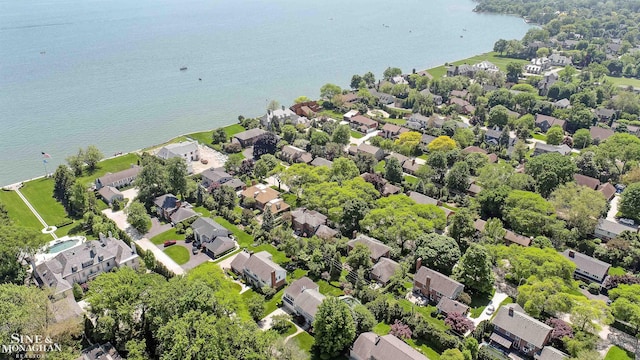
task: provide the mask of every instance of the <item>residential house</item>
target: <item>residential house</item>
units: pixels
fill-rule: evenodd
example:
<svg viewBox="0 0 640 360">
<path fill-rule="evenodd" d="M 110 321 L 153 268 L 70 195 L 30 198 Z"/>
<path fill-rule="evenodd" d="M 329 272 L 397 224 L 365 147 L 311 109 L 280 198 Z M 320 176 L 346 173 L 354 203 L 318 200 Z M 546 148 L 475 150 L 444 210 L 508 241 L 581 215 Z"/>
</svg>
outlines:
<svg viewBox="0 0 640 360">
<path fill-rule="evenodd" d="M 357 94 L 358 93 L 353 92 L 349 92 L 349 93 L 341 95 L 342 98 L 342 102 L 347 106 L 351 106 L 355 104 L 356 102 L 360 100 L 360 99 Z"/>
<path fill-rule="evenodd" d="M 180 143 L 169 144 L 164 146 L 158 151 L 157 156 L 162 159 L 166 160 L 177 157 L 184 159 L 188 165 L 192 161 L 198 161 L 200 156 L 197 142 L 193 141 L 178 142 Z"/>
<path fill-rule="evenodd" d="M 374 89 L 370 89 L 370 94 L 377 98 L 380 105 L 391 106 L 395 105 L 396 101 L 396 97 L 390 94 L 380 92 Z"/>
<path fill-rule="evenodd" d="M 564 67 L 572 64 L 572 58 L 561 55 L 558 53 L 553 53 L 548 57 L 549 61 L 552 66 L 557 66 Z"/>
<path fill-rule="evenodd" d="M 566 123 L 564 120 L 558 119 L 554 117 L 541 114 L 536 114 L 535 121 L 535 126 L 541 130 L 541 132 L 547 132 L 552 126 L 556 125 L 560 126 L 564 130 L 566 130 Z"/>
<path fill-rule="evenodd" d="M 400 339 L 391 334 L 379 336 L 373 332 L 366 332 L 359 335 L 352 346 L 350 351 L 349 358 L 351 360 L 429 360 L 429 358 L 419 352 Z"/>
<path fill-rule="evenodd" d="M 306 102 L 298 103 L 291 106 L 290 110 L 300 117 L 304 117 L 309 118 L 313 117 L 314 115 L 322 110 L 322 107 L 315 101 L 308 101 Z"/>
<path fill-rule="evenodd" d="M 474 183 L 470 183 L 469 187 L 466 192 L 469 196 L 475 197 L 482 191 L 482 187 Z"/>
<path fill-rule="evenodd" d="M 378 260 L 374 265 L 371 270 L 370 275 L 371 279 L 385 286 L 396 271 L 400 266 L 400 264 L 388 258 L 384 257 Z"/>
<path fill-rule="evenodd" d="M 362 244 L 369 248 L 371 254 L 370 256 L 373 262 L 377 262 L 381 257 L 389 257 L 390 252 L 391 248 L 380 241 L 374 238 L 361 234 L 359 234 L 356 238 L 347 242 L 349 252 L 354 248 L 356 244 Z"/>
<path fill-rule="evenodd" d="M 286 270 L 272 260 L 272 255 L 266 251 L 250 254 L 245 251 L 238 253 L 230 265 L 232 270 L 243 277 L 247 283 L 257 288 L 261 288 L 267 286 L 271 287 L 277 290 L 285 284 L 286 278 Z"/>
<path fill-rule="evenodd" d="M 469 93 L 465 90 L 451 90 L 449 94 L 450 97 L 454 97 L 462 99 L 467 100 L 468 94 Z"/>
<path fill-rule="evenodd" d="M 386 197 L 387 196 L 399 194 L 402 192 L 402 188 L 394 185 L 388 182 L 385 184 L 381 194 Z"/>
<path fill-rule="evenodd" d="M 485 60 L 481 62 L 473 65 L 473 67 L 481 71 L 495 72 L 499 72 L 499 68 L 494 64 L 488 61 Z"/>
<path fill-rule="evenodd" d="M 99 233 L 99 240 L 91 240 L 79 245 L 60 252 L 53 257 L 33 265 L 33 276 L 40 286 L 50 288 L 54 298 L 59 299 L 71 294 L 73 283 L 83 284 L 101 274 L 120 267 L 129 266 L 137 269 L 139 265 L 139 257 L 136 251 L 135 245 L 129 246 L 124 241 Z"/>
<path fill-rule="evenodd" d="M 563 99 L 561 99 L 553 103 L 553 106 L 560 109 L 567 109 L 571 107 L 571 104 L 569 100 L 565 98 Z"/>
<path fill-rule="evenodd" d="M 479 147 L 475 146 L 469 146 L 465 148 L 460 151 L 464 154 L 478 153 L 486 155 L 489 153 L 487 151 Z"/>
<path fill-rule="evenodd" d="M 190 204 L 184 203 L 172 194 L 166 194 L 155 198 L 154 203 L 157 215 L 160 219 L 171 222 L 175 224 L 197 215 L 191 208 Z"/>
<path fill-rule="evenodd" d="M 224 168 L 211 168 L 206 170 L 201 173 L 201 184 L 204 188 L 208 189 L 215 185 L 222 185 L 233 179 L 233 176 L 224 171 Z"/>
<path fill-rule="evenodd" d="M 226 237 L 218 237 L 211 242 L 206 243 L 203 245 L 205 253 L 209 255 L 214 259 L 218 258 L 235 250 L 237 245 L 234 239 Z"/>
<path fill-rule="evenodd" d="M 246 198 L 255 198 L 255 207 L 260 210 L 264 210 L 265 206 L 271 201 L 279 198 L 280 193 L 267 185 L 263 184 L 256 184 L 242 191 L 241 195 L 243 199 Z"/>
<path fill-rule="evenodd" d="M 587 176 L 580 174 L 574 174 L 574 180 L 576 184 L 581 186 L 585 186 L 591 189 L 595 190 L 599 187 L 600 183 L 598 179 Z"/>
<path fill-rule="evenodd" d="M 351 109 L 353 110 L 350 110 L 346 113 L 343 116 L 343 120 L 349 122 L 351 121 L 351 118 L 359 114 L 359 111 L 357 110 Z"/>
<path fill-rule="evenodd" d="M 534 360 L 563 360 L 569 358 L 569 356 L 568 355 L 553 347 L 549 346 L 545 346 L 539 354 L 535 354 L 534 356 Z"/>
<path fill-rule="evenodd" d="M 500 145 L 500 139 L 503 135 L 503 131 L 499 127 L 495 126 L 494 128 L 488 128 L 485 132 L 484 142 L 489 145 L 496 146 Z M 515 137 L 510 136 L 507 144 L 502 145 L 508 147 L 510 146 L 514 146 L 517 140 Z"/>
<path fill-rule="evenodd" d="M 463 65 L 454 65 L 447 68 L 447 77 L 460 76 L 464 76 L 468 77 L 473 78 L 475 74 L 479 69 L 474 67 L 474 66 L 466 64 L 461 64 Z"/>
<path fill-rule="evenodd" d="M 98 190 L 98 193 L 105 202 L 109 205 L 110 205 L 115 201 L 122 201 L 124 200 L 124 196 L 117 188 L 110 186 L 104 186 Z"/>
<path fill-rule="evenodd" d="M 396 84 L 407 84 L 408 86 L 408 82 L 406 79 L 403 75 L 398 75 L 400 76 L 396 76 L 390 79 L 391 83 Z"/>
<path fill-rule="evenodd" d="M 531 242 L 531 238 L 518 234 L 510 230 L 505 230 L 504 240 L 506 240 L 507 244 L 515 244 L 523 246 L 529 246 Z M 486 221 L 481 219 L 476 219 L 474 222 L 474 228 L 479 235 L 483 233 L 486 225 Z"/>
<path fill-rule="evenodd" d="M 571 261 L 576 265 L 574 276 L 579 279 L 602 284 L 608 274 L 608 271 L 611 265 L 607 263 L 587 255 L 583 254 L 571 249 L 568 249 L 561 253 L 566 258 Z"/>
<path fill-rule="evenodd" d="M 192 223 L 191 227 L 193 231 L 194 241 L 197 244 L 202 244 L 214 242 L 213 241 L 218 238 L 230 238 L 232 233 L 232 232 L 227 229 L 210 218 L 200 217 Z"/>
<path fill-rule="evenodd" d="M 563 41 L 562 40 L 561 44 L 564 49 L 566 49 L 570 50 L 575 48 L 579 41 L 571 39 L 567 39 Z"/>
<path fill-rule="evenodd" d="M 399 161 L 397 162 L 401 165 L 410 158 L 401 154 L 395 152 L 391 152 L 390 154 L 386 156 L 386 160 L 387 162 L 390 158 L 394 158 Z"/>
<path fill-rule="evenodd" d="M 434 99 L 433 100 L 436 106 L 438 106 L 442 104 L 443 100 L 442 96 L 432 94 L 428 88 L 426 88 L 422 90 L 421 89 L 420 94 L 426 97 L 430 97 Z"/>
<path fill-rule="evenodd" d="M 278 214 L 283 213 L 289 210 L 290 206 L 282 199 L 281 198 L 277 198 L 272 200 L 271 200 L 266 203 L 263 210 L 265 210 L 265 212 L 268 207 L 272 214 Z"/>
<path fill-rule="evenodd" d="M 232 142 L 241 144 L 240 145 L 244 148 L 252 146 L 259 137 L 267 133 L 268 132 L 264 130 L 259 128 L 254 128 L 235 134 L 232 139 Z"/>
<path fill-rule="evenodd" d="M 359 131 L 363 133 L 368 133 L 376 130 L 378 126 L 378 122 L 367 117 L 360 115 L 356 115 L 352 117 L 351 116 L 350 120 L 350 126 L 355 130 Z"/>
<path fill-rule="evenodd" d="M 559 80 L 559 75 L 555 72 L 550 72 L 552 73 L 545 74 L 543 78 L 538 84 L 539 95 L 546 96 L 550 87 L 556 82 Z"/>
<path fill-rule="evenodd" d="M 306 276 L 292 282 L 284 291 L 282 298 L 282 303 L 286 309 L 290 310 L 293 313 L 304 318 L 307 325 L 313 325 L 318 308 L 325 298 L 325 296 L 319 292 L 319 286 Z"/>
<path fill-rule="evenodd" d="M 442 203 L 438 200 L 433 198 L 414 191 L 410 191 L 408 194 L 409 198 L 410 198 L 419 204 L 430 205 L 434 205 L 438 206 Z"/>
<path fill-rule="evenodd" d="M 455 300 L 464 291 L 464 285 L 441 273 L 421 265 L 421 259 L 418 259 L 416 266 L 418 270 L 414 277 L 413 289 L 429 299 L 432 302 L 437 304 L 444 297 Z"/>
<path fill-rule="evenodd" d="M 453 97 L 449 99 L 449 105 L 451 105 L 455 106 L 456 110 L 458 113 L 467 114 L 466 110 L 465 109 L 469 110 L 468 106 L 471 105 L 468 101 L 455 97 Z"/>
<path fill-rule="evenodd" d="M 385 138 L 389 139 L 393 139 L 398 138 L 400 134 L 410 131 L 409 130 L 400 126 L 391 123 L 387 123 L 382 127 L 380 135 Z"/>
<path fill-rule="evenodd" d="M 548 153 L 556 152 L 562 155 L 567 155 L 571 153 L 571 148 L 565 144 L 560 145 L 558 146 L 554 145 L 550 145 L 536 142 L 534 145 L 534 151 L 532 156 L 535 156 Z"/>
<path fill-rule="evenodd" d="M 266 114 L 259 118 L 262 125 L 267 128 L 276 120 L 279 124 L 284 124 L 288 122 L 295 124 L 300 116 L 290 109 L 283 106 L 282 105 L 281 109 L 269 110 L 268 109 Z"/>
<path fill-rule="evenodd" d="M 108 173 L 100 177 L 95 180 L 95 188 L 98 190 L 104 187 L 109 186 L 117 188 L 125 187 L 131 185 L 137 177 L 141 169 L 142 168 L 134 164 L 133 166 L 125 170 L 114 173 Z"/>
<path fill-rule="evenodd" d="M 592 140 L 596 143 L 599 143 L 607 139 L 611 136 L 614 135 L 614 131 L 610 129 L 603 128 L 601 127 L 591 126 L 589 130 L 591 135 Z"/>
<path fill-rule="evenodd" d="M 490 344 L 494 346 L 497 344 L 508 351 L 512 349 L 519 351 L 529 356 L 531 356 L 542 350 L 549 341 L 552 329 L 551 327 L 537 320 L 530 316 L 517 304 L 509 304 L 498 308 L 497 313 L 491 322 L 494 326 L 494 331 L 490 338 Z"/>
<path fill-rule="evenodd" d="M 607 201 L 611 201 L 611 199 L 615 196 L 616 190 L 616 188 L 610 183 L 609 182 L 599 185 L 599 186 L 597 190 L 601 192 L 604 196 Z"/>
<path fill-rule="evenodd" d="M 122 358 L 116 349 L 112 346 L 110 342 L 103 344 L 97 343 L 89 347 L 82 350 L 81 356 L 75 360 L 121 360 Z"/>
<path fill-rule="evenodd" d="M 323 225 L 326 225 L 327 220 L 326 216 L 314 210 L 309 210 L 305 208 L 299 208 L 291 211 L 292 225 L 293 230 L 300 235 L 310 237 L 316 234 L 317 230 Z"/>
<path fill-rule="evenodd" d="M 594 236 L 603 240 L 606 241 L 613 239 L 619 236 L 622 232 L 626 231 L 637 232 L 639 228 L 625 225 L 617 222 L 604 219 L 600 219 L 596 227 L 594 232 Z"/>
<path fill-rule="evenodd" d="M 442 297 L 440 301 L 437 303 L 436 307 L 439 313 L 441 313 L 446 316 L 449 314 L 456 313 L 463 315 L 466 315 L 469 311 L 469 306 L 463 304 L 456 300 L 451 299 L 447 297 Z"/>
<path fill-rule="evenodd" d="M 378 147 L 369 144 L 363 143 L 359 144 L 356 149 L 356 153 L 360 153 L 361 152 L 366 153 L 372 155 L 375 159 L 379 161 L 385 158 L 385 154 L 384 150 Z"/>
<path fill-rule="evenodd" d="M 411 158 L 402 163 L 403 172 L 413 175 L 415 175 L 418 169 L 418 168 L 422 165 L 417 162 L 415 158 Z"/>
<path fill-rule="evenodd" d="M 296 163 L 302 163 L 309 164 L 313 158 L 311 154 L 302 149 L 288 145 L 284 145 L 280 153 L 280 158 L 285 161 L 291 164 Z"/>
<path fill-rule="evenodd" d="M 616 111 L 612 109 L 601 108 L 593 110 L 594 115 L 597 117 L 600 122 L 603 122 L 609 124 L 616 119 Z"/>
<path fill-rule="evenodd" d="M 320 157 L 317 157 L 313 159 L 313 160 L 310 164 L 313 166 L 325 166 L 331 168 L 333 164 L 333 162 L 324 158 Z"/>
<path fill-rule="evenodd" d="M 428 146 L 432 141 L 436 139 L 436 138 L 437 137 L 426 134 L 423 134 L 421 138 L 420 144 L 424 147 Z"/>
</svg>

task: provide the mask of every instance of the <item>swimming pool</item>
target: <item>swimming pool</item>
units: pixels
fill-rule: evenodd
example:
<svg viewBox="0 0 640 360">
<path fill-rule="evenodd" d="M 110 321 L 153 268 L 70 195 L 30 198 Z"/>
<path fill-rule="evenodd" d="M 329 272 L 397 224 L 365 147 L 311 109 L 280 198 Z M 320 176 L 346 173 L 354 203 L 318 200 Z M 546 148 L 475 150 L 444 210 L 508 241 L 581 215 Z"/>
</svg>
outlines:
<svg viewBox="0 0 640 360">
<path fill-rule="evenodd" d="M 52 254 L 57 253 L 70 248 L 80 243 L 80 239 L 69 239 L 71 240 L 66 240 L 58 243 L 49 247 L 47 253 Z"/>
</svg>

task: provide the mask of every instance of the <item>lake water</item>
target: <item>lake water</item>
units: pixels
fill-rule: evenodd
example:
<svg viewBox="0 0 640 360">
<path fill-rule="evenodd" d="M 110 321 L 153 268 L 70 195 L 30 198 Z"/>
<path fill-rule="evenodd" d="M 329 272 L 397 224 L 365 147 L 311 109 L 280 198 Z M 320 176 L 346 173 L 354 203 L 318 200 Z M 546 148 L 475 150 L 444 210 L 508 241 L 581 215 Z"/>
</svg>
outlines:
<svg viewBox="0 0 640 360">
<path fill-rule="evenodd" d="M 54 156 L 47 165 L 50 172 L 70 154 L 89 144 L 95 144 L 108 156 L 117 151 L 129 151 L 164 141 L 179 134 L 208 129 L 236 122 L 238 115 L 260 116 L 272 98 L 288 106 L 298 95 L 317 97 L 321 86 L 329 81 L 347 87 L 352 74 L 371 71 L 378 76 L 389 66 L 396 66 L 407 72 L 431 67 L 491 50 L 498 38 L 522 38 L 529 26 L 520 18 L 473 13 L 474 2 L 467 0 L 331 0 L 315 1 L 291 0 L 0 0 L 0 185 L 44 174 L 41 150 Z M 178 70 L 187 65 L 188 71 Z"/>
</svg>

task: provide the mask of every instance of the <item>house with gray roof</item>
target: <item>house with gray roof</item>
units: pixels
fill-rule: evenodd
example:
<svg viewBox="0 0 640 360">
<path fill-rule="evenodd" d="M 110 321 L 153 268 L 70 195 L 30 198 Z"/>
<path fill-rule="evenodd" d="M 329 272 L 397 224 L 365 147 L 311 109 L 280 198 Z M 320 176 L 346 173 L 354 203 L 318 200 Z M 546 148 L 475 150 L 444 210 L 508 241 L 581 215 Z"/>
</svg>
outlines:
<svg viewBox="0 0 640 360">
<path fill-rule="evenodd" d="M 385 138 L 390 139 L 394 139 L 399 137 L 399 135 L 405 132 L 409 131 L 409 129 L 390 123 L 387 123 L 382 127 L 380 135 Z"/>
<path fill-rule="evenodd" d="M 562 155 L 567 155 L 571 153 L 571 148 L 565 144 L 559 145 L 560 146 L 546 144 L 537 142 L 534 145 L 534 151 L 532 156 L 534 156 L 543 154 L 556 152 Z"/>
<path fill-rule="evenodd" d="M 598 143 L 603 141 L 614 135 L 614 131 L 611 129 L 604 128 L 595 126 L 591 126 L 589 130 L 592 140 Z"/>
<path fill-rule="evenodd" d="M 354 115 L 349 120 L 351 128 L 366 134 L 373 131 L 377 129 L 378 125 L 378 122 L 367 117 L 362 115 Z"/>
<path fill-rule="evenodd" d="M 546 133 L 552 126 L 556 125 L 560 126 L 564 130 L 566 130 L 566 121 L 554 117 L 541 114 L 536 114 L 535 121 L 535 126 L 541 129 L 541 131 Z"/>
<path fill-rule="evenodd" d="M 232 139 L 232 142 L 239 143 L 243 148 L 247 147 L 252 146 L 257 139 L 264 134 L 268 132 L 264 130 L 259 128 L 254 128 L 235 134 Z"/>
<path fill-rule="evenodd" d="M 198 215 L 192 208 L 191 206 L 187 207 L 184 206 L 179 208 L 174 212 L 170 215 L 170 220 L 172 224 L 177 224 L 188 219 L 189 219 Z"/>
<path fill-rule="evenodd" d="M 371 279 L 381 284 L 386 285 L 390 279 L 401 265 L 397 262 L 385 257 L 381 257 L 376 264 L 374 264 L 370 273 Z"/>
<path fill-rule="evenodd" d="M 453 300 L 457 299 L 464 289 L 464 285 L 441 273 L 421 265 L 421 259 L 418 259 L 417 267 L 418 269 L 414 277 L 414 282 L 413 289 L 429 299 L 432 302 L 437 304 L 441 299 L 443 297 L 447 297 Z"/>
<path fill-rule="evenodd" d="M 414 191 L 410 191 L 408 194 L 409 198 L 410 198 L 419 204 L 426 204 L 435 205 L 439 206 L 442 203 L 438 200 Z"/>
<path fill-rule="evenodd" d="M 279 109 L 271 110 L 267 110 L 266 114 L 259 118 L 261 122 L 262 126 L 267 128 L 275 121 L 279 122 L 280 124 L 284 124 L 288 122 L 296 125 L 300 116 L 290 109 L 283 106 Z"/>
<path fill-rule="evenodd" d="M 279 154 L 280 159 L 287 162 L 291 164 L 296 163 L 302 163 L 309 164 L 313 158 L 311 154 L 302 149 L 289 145 L 285 145 L 281 150 Z"/>
<path fill-rule="evenodd" d="M 608 271 L 611 265 L 607 263 L 587 255 L 578 252 L 572 249 L 568 249 L 561 253 L 566 258 L 571 261 L 576 265 L 576 269 L 574 275 L 577 278 L 591 282 L 602 283 L 605 279 L 607 277 Z"/>
<path fill-rule="evenodd" d="M 157 156 L 163 160 L 167 160 L 171 158 L 178 157 L 184 159 L 188 165 L 192 161 L 199 161 L 199 150 L 197 142 L 193 141 L 185 141 L 183 142 L 169 144 L 164 146 L 158 151 Z"/>
<path fill-rule="evenodd" d="M 292 228 L 298 233 L 304 236 L 312 237 L 320 226 L 326 224 L 327 220 L 326 216 L 314 210 L 310 210 L 305 208 L 298 208 L 291 212 L 292 224 Z"/>
<path fill-rule="evenodd" d="M 349 360 L 429 360 L 429 358 L 419 352 L 400 339 L 390 334 L 379 336 L 373 332 L 366 332 L 359 335 L 352 346 L 349 355 Z"/>
<path fill-rule="evenodd" d="M 117 188 L 120 188 L 131 185 L 137 177 L 141 169 L 142 168 L 136 165 L 132 165 L 131 167 L 125 170 L 119 172 L 113 173 L 108 173 L 100 177 L 95 180 L 95 186 L 97 190 L 101 189 L 103 187 L 109 186 Z"/>
<path fill-rule="evenodd" d="M 227 229 L 210 218 L 204 217 L 200 217 L 192 223 L 191 227 L 193 231 L 194 241 L 197 244 L 204 244 L 212 242 L 218 238 L 231 238 L 232 232 Z"/>
<path fill-rule="evenodd" d="M 173 194 L 165 194 L 154 199 L 154 203 L 158 217 L 174 224 L 176 224 L 197 215 L 189 203 L 184 203 Z"/>
<path fill-rule="evenodd" d="M 404 172 L 412 175 L 415 175 L 418 169 L 418 168 L 422 165 L 417 162 L 415 158 L 412 158 L 408 159 L 402 163 L 402 167 Z"/>
<path fill-rule="evenodd" d="M 39 284 L 52 290 L 54 298 L 58 299 L 70 294 L 74 283 L 83 284 L 101 274 L 120 267 L 129 266 L 137 269 L 139 264 L 139 257 L 136 251 L 135 245 L 129 246 L 124 241 L 99 233 L 99 240 L 92 240 L 60 252 L 52 258 L 43 261 L 34 265 L 33 276 Z"/>
<path fill-rule="evenodd" d="M 551 327 L 537 320 L 530 316 L 517 304 L 509 304 L 499 308 L 495 316 L 491 322 L 494 326 L 494 331 L 490 338 L 490 345 L 510 351 L 512 349 L 523 353 L 529 357 L 541 351 L 549 341 L 552 329 Z"/>
<path fill-rule="evenodd" d="M 310 164 L 310 165 L 315 166 L 325 166 L 331 168 L 333 164 L 333 162 L 324 158 L 320 157 L 317 157 L 313 159 L 313 160 Z"/>
<path fill-rule="evenodd" d="M 451 299 L 447 297 L 442 297 L 436 306 L 438 312 L 446 316 L 449 314 L 456 313 L 463 315 L 466 315 L 469 311 L 469 306 L 463 304 L 456 300 Z"/>
<path fill-rule="evenodd" d="M 553 347 L 549 346 L 545 346 L 539 354 L 535 354 L 534 356 L 534 360 L 563 360 L 569 358 L 569 356 L 561 351 Z"/>
<path fill-rule="evenodd" d="M 284 307 L 296 314 L 303 317 L 308 325 L 312 325 L 319 306 L 325 298 L 325 296 L 319 292 L 319 286 L 307 277 L 303 277 L 291 283 L 284 291 L 282 298 Z"/>
<path fill-rule="evenodd" d="M 557 107 L 555 108 L 566 109 L 571 107 L 571 105 L 570 100 L 569 100 L 565 98 L 563 99 L 561 99 L 553 103 L 553 106 Z"/>
<path fill-rule="evenodd" d="M 634 226 L 629 226 L 622 224 L 618 222 L 605 219 L 600 219 L 594 231 L 594 236 L 605 241 L 613 239 L 619 236 L 622 232 L 626 231 L 637 232 L 638 228 Z"/>
<path fill-rule="evenodd" d="M 355 148 L 355 154 L 362 152 L 362 153 L 366 153 L 371 155 L 379 161 L 383 159 L 385 157 L 385 153 L 384 150 L 378 147 L 369 144 L 363 143 L 362 143 Z"/>
<path fill-rule="evenodd" d="M 591 189 L 596 190 L 600 184 L 600 183 L 599 179 L 598 179 L 580 174 L 574 174 L 574 180 L 576 184 L 581 186 L 585 186 Z"/>
<path fill-rule="evenodd" d="M 205 252 L 215 259 L 224 255 L 236 249 L 236 241 L 228 237 L 217 237 L 211 242 L 205 243 L 203 247 Z"/>
<path fill-rule="evenodd" d="M 87 348 L 82 350 L 81 356 L 77 360 L 121 360 L 122 358 L 116 349 L 112 346 L 110 342 L 103 344 L 97 343 Z"/>
<path fill-rule="evenodd" d="M 115 200 L 120 201 L 124 200 L 124 196 L 117 188 L 110 186 L 104 186 L 98 190 L 98 193 L 105 202 L 109 205 L 111 205 Z"/>
<path fill-rule="evenodd" d="M 380 241 L 374 238 L 367 236 L 363 234 L 359 234 L 356 238 L 347 242 L 348 249 L 349 253 L 354 248 L 356 244 L 362 244 L 369 248 L 371 255 L 370 255 L 373 262 L 377 262 L 381 257 L 389 257 L 390 252 L 391 248 Z"/>
<path fill-rule="evenodd" d="M 430 143 L 436 139 L 436 138 L 437 137 L 426 134 L 423 134 L 421 138 L 420 144 L 424 147 L 428 146 Z"/>
<path fill-rule="evenodd" d="M 206 170 L 201 173 L 201 184 L 204 188 L 208 189 L 214 185 L 221 185 L 233 179 L 233 176 L 229 174 L 222 168 L 211 168 Z"/>
<path fill-rule="evenodd" d="M 231 264 L 231 269 L 243 277 L 248 284 L 257 288 L 261 288 L 265 286 L 271 287 L 277 290 L 285 284 L 286 278 L 286 270 L 272 260 L 272 255 L 266 251 L 250 254 L 244 251 L 236 256 Z"/>
</svg>

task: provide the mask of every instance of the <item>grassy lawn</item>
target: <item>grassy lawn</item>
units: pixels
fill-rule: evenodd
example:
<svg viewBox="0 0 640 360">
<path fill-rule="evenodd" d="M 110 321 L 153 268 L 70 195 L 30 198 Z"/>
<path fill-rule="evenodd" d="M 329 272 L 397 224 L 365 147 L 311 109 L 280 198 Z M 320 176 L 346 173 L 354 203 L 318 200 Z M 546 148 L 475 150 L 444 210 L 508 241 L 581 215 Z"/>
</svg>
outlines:
<svg viewBox="0 0 640 360">
<path fill-rule="evenodd" d="M 265 305 L 262 317 L 264 317 L 276 310 L 281 302 L 283 293 L 284 293 L 284 288 L 275 294 L 272 298 L 265 302 Z M 257 294 L 253 289 L 245 291 L 240 295 L 246 302 L 251 298 Z"/>
<path fill-rule="evenodd" d="M 190 256 L 189 254 L 189 250 L 181 246 L 174 245 L 164 250 L 165 253 L 179 265 L 181 265 L 189 261 Z"/>
<path fill-rule="evenodd" d="M 358 139 L 364 137 L 364 136 L 365 135 L 360 132 L 353 130 L 351 130 L 350 133 L 351 133 L 351 137 Z"/>
<path fill-rule="evenodd" d="M 248 249 L 255 252 L 266 251 L 270 253 L 273 257 L 272 260 L 279 264 L 287 263 L 290 259 L 286 257 L 285 253 L 276 249 L 273 245 L 269 244 L 262 244 L 255 247 L 249 245 Z"/>
<path fill-rule="evenodd" d="M 390 325 L 389 325 L 384 322 L 380 322 L 373 328 L 373 332 L 381 336 L 388 334 L 390 330 Z"/>
<path fill-rule="evenodd" d="M 440 358 L 440 354 L 426 344 L 419 340 L 420 341 L 414 341 L 413 339 L 409 339 L 405 341 L 408 343 L 406 344 L 408 344 L 420 352 L 425 355 L 431 360 L 439 360 Z"/>
<path fill-rule="evenodd" d="M 309 353 L 310 353 L 312 347 L 314 343 L 314 339 L 310 334 L 306 332 L 302 332 L 289 340 L 294 344 L 295 344 L 301 349 Z"/>
<path fill-rule="evenodd" d="M 493 294 L 484 294 L 480 296 L 476 296 L 472 298 L 470 314 L 470 318 L 476 318 L 480 316 L 484 310 L 491 300 Z"/>
<path fill-rule="evenodd" d="M 610 81 L 613 85 L 618 86 L 627 86 L 640 87 L 640 79 L 627 78 L 623 77 L 617 77 L 605 76 L 606 80 Z"/>
<path fill-rule="evenodd" d="M 280 334 L 281 337 L 285 338 L 290 335 L 294 334 L 297 330 L 296 326 L 293 323 L 289 322 L 289 325 L 287 329 L 284 333 Z"/>
<path fill-rule="evenodd" d="M 93 239 L 96 237 L 87 235 L 82 225 L 80 220 L 76 220 L 71 224 L 59 228 L 54 232 L 58 237 L 62 237 L 67 235 L 72 236 L 84 236 L 88 239 Z"/>
<path fill-rule="evenodd" d="M 374 168 L 374 170 L 375 172 L 384 173 L 385 160 L 381 160 Z"/>
<path fill-rule="evenodd" d="M 204 217 L 210 217 L 210 211 L 203 206 L 199 206 L 193 208 L 194 211 Z"/>
<path fill-rule="evenodd" d="M 290 208 L 296 208 L 298 203 L 298 198 L 296 195 L 288 193 L 284 193 L 280 195 L 284 201 L 292 207 Z M 277 191 L 277 186 L 276 189 Z"/>
<path fill-rule="evenodd" d="M 307 275 L 309 271 L 301 269 L 296 269 L 291 273 L 290 278 L 292 280 L 296 280 Z"/>
<path fill-rule="evenodd" d="M 494 64 L 501 70 L 506 73 L 506 67 L 508 63 L 513 62 L 519 63 L 523 65 L 529 63 L 526 60 L 514 59 L 500 56 L 497 52 L 491 52 L 483 54 L 477 55 L 469 58 L 449 63 L 455 65 L 468 64 L 472 65 L 486 60 Z M 446 75 L 447 68 L 444 65 L 427 70 L 434 78 L 440 78 Z"/>
<path fill-rule="evenodd" d="M 239 124 L 234 124 L 224 127 L 224 130 L 228 138 L 238 133 L 242 132 L 246 130 L 244 127 Z"/>
<path fill-rule="evenodd" d="M 403 177 L 406 182 L 413 185 L 413 184 L 417 184 L 419 180 L 417 177 L 411 175 L 407 175 Z"/>
<path fill-rule="evenodd" d="M 174 138 L 173 138 L 166 142 L 148 147 L 141 150 L 142 152 L 146 152 L 151 151 L 151 150 L 160 148 L 166 145 L 180 142 L 187 141 L 187 137 L 185 136 L 179 136 Z"/>
<path fill-rule="evenodd" d="M 253 238 L 247 233 L 241 230 L 234 225 L 229 222 L 225 219 L 219 216 L 218 216 L 213 219 L 218 223 L 232 232 L 236 239 L 240 247 L 250 247 L 253 243 Z"/>
<path fill-rule="evenodd" d="M 8 191 L 0 190 L 0 203 L 4 204 L 5 207 L 11 220 L 13 220 L 14 224 L 39 230 L 43 228 L 43 226 L 15 191 Z"/>
<path fill-rule="evenodd" d="M 631 360 L 635 358 L 635 356 L 631 353 L 617 346 L 612 346 L 614 347 L 610 348 L 605 357 L 604 360 Z"/>
<path fill-rule="evenodd" d="M 187 137 L 197 141 L 202 144 L 207 145 L 211 145 L 212 141 L 212 135 L 213 131 L 203 131 L 205 132 L 200 132 L 188 134 Z"/>
<path fill-rule="evenodd" d="M 532 136 L 535 139 L 539 140 L 544 141 L 546 142 L 547 138 L 546 135 L 538 133 L 533 133 Z"/>
<path fill-rule="evenodd" d="M 48 225 L 56 225 L 68 221 L 69 219 L 64 208 L 53 196 L 54 180 L 50 178 L 42 178 L 33 181 L 25 182 L 23 187 L 21 190 L 22 193 Z"/>
<path fill-rule="evenodd" d="M 90 173 L 86 170 L 83 176 L 78 178 L 79 181 L 88 186 L 92 184 L 97 178 L 109 173 L 113 173 L 121 171 L 131 167 L 131 165 L 137 164 L 139 158 L 137 154 L 133 153 L 123 155 L 100 161 L 94 171 Z"/>
<path fill-rule="evenodd" d="M 610 267 L 608 273 L 608 275 L 612 276 L 615 275 L 624 275 L 627 273 L 626 270 L 621 267 Z"/>
<path fill-rule="evenodd" d="M 324 280 L 320 280 L 315 282 L 319 285 L 319 289 L 320 293 L 326 296 L 335 296 L 335 297 L 344 295 L 344 291 L 341 289 L 331 284 Z"/>
<path fill-rule="evenodd" d="M 426 160 L 428 159 L 428 155 L 427 154 L 423 154 L 417 157 L 424 160 Z"/>
<path fill-rule="evenodd" d="M 439 329 L 444 331 L 448 329 L 443 320 L 440 320 L 431 316 L 431 313 L 437 308 L 431 305 L 425 306 L 419 306 L 412 303 L 405 299 L 402 299 L 398 301 L 402 308 L 408 311 L 412 310 L 423 315 L 426 321 L 430 323 Z"/>
<path fill-rule="evenodd" d="M 389 118 L 384 120 L 386 121 L 384 122 L 401 126 L 405 125 L 407 121 L 406 119 L 393 119 Z"/>
<path fill-rule="evenodd" d="M 339 121 L 343 120 L 343 114 L 330 110 L 323 110 L 318 113 L 321 116 L 326 116 L 334 119 Z"/>
<path fill-rule="evenodd" d="M 162 245 L 165 241 L 172 240 L 185 240 L 185 235 L 183 234 L 177 234 L 176 230 L 177 229 L 173 228 L 172 229 L 157 235 L 150 239 L 153 244 L 158 245 Z"/>
</svg>

